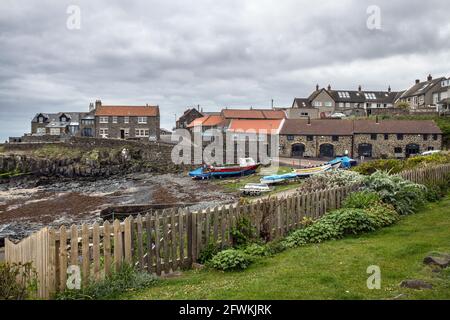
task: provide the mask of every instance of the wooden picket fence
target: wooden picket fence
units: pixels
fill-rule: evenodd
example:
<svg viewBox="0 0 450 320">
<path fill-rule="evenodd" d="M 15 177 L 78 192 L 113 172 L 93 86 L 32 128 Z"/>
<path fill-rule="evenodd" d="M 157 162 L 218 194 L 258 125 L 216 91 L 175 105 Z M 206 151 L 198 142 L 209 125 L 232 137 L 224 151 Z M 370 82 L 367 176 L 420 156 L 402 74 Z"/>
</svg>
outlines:
<svg viewBox="0 0 450 320">
<path fill-rule="evenodd" d="M 157 275 L 168 274 L 182 268 L 190 268 L 197 260 L 202 250 L 211 243 L 223 247 L 232 245 L 230 232 L 236 225 L 241 217 L 246 217 L 255 229 L 258 235 L 266 240 L 273 240 L 284 236 L 293 230 L 300 228 L 305 218 L 318 219 L 329 210 L 339 208 L 346 196 L 360 188 L 356 183 L 345 187 L 321 190 L 304 194 L 295 194 L 281 199 L 275 197 L 246 204 L 237 204 L 212 208 L 198 212 L 192 212 L 186 209 L 170 209 L 148 213 L 134 218 L 130 216 L 123 221 L 116 220 L 112 223 L 106 221 L 101 225 L 97 224 L 77 226 L 73 225 L 69 228 L 63 226 L 57 230 L 45 228 L 16 244 L 8 240 L 5 241 L 5 257 L 7 262 L 33 262 L 38 276 L 38 297 L 49 298 L 56 292 L 66 288 L 68 266 L 79 266 L 83 285 L 100 280 L 115 270 L 119 270 L 124 263 L 136 266 L 140 270 L 149 272 Z M 450 171 L 450 165 L 443 166 L 435 167 L 400 173 L 404 178 L 420 183 L 440 183 Z"/>
</svg>

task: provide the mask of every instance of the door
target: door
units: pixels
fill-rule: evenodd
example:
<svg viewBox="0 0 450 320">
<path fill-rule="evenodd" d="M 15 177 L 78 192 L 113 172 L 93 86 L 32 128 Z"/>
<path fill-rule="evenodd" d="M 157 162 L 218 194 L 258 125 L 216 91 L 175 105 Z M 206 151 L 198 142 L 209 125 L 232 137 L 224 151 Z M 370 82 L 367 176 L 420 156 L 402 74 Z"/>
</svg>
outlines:
<svg viewBox="0 0 450 320">
<path fill-rule="evenodd" d="M 319 157 L 323 157 L 330 158 L 334 157 L 334 146 L 331 144 L 322 144 L 320 147 L 320 153 Z"/>
<path fill-rule="evenodd" d="M 120 139 L 125 139 L 125 130 L 121 129 L 120 132 Z"/>
<path fill-rule="evenodd" d="M 406 147 L 405 151 L 406 157 L 407 157 L 419 154 L 420 153 L 420 149 L 419 145 L 415 144 L 408 144 Z"/>
<path fill-rule="evenodd" d="M 363 143 L 364 144 L 359 144 L 358 149 L 358 154 L 359 156 L 370 157 L 368 158 L 372 157 L 372 146 L 371 144 Z"/>
<path fill-rule="evenodd" d="M 293 144 L 291 148 L 291 153 L 292 157 L 303 157 L 303 155 L 305 151 L 305 145 L 303 144 Z"/>
</svg>

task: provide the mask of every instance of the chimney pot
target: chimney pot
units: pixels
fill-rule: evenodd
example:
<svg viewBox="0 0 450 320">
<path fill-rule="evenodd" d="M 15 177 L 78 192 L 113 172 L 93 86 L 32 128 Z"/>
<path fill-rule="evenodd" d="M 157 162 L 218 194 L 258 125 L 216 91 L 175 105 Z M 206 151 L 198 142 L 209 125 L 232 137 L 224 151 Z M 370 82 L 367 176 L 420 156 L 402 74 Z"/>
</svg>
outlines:
<svg viewBox="0 0 450 320">
<path fill-rule="evenodd" d="M 388 91 L 389 92 L 391 92 L 391 86 L 389 84 Z"/>
<path fill-rule="evenodd" d="M 316 87 L 316 91 L 319 91 L 319 84 L 317 84 Z"/>
<path fill-rule="evenodd" d="M 331 91 L 331 85 L 329 83 L 328 87 L 328 91 Z"/>
<path fill-rule="evenodd" d="M 361 85 L 359 85 L 358 90 L 360 93 L 362 90 L 362 89 Z"/>
<path fill-rule="evenodd" d="M 101 100 L 96 100 L 95 103 L 95 107 L 96 109 L 102 105 L 102 104 Z"/>
<path fill-rule="evenodd" d="M 430 73 L 427 78 L 428 81 L 432 81 L 433 78 L 432 77 Z"/>
<path fill-rule="evenodd" d="M 421 83 L 420 82 L 420 79 L 416 79 L 415 82 L 417 84 Z"/>
</svg>

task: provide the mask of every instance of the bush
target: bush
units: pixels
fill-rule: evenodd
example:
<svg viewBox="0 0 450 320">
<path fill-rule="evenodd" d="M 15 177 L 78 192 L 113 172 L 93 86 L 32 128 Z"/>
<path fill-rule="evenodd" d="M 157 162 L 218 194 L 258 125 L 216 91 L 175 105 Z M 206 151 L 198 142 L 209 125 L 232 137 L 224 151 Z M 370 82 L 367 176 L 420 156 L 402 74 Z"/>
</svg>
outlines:
<svg viewBox="0 0 450 320">
<path fill-rule="evenodd" d="M 202 264 L 204 264 L 211 260 L 215 255 L 221 251 L 221 246 L 213 244 L 214 243 L 209 243 L 206 247 L 201 250 L 198 258 L 198 262 Z"/>
<path fill-rule="evenodd" d="M 427 188 L 422 185 L 413 183 L 396 175 L 390 175 L 386 172 L 378 171 L 371 175 L 364 178 L 363 183 L 367 190 L 375 192 L 380 196 L 381 200 L 385 203 L 393 205 L 395 209 L 399 214 L 404 215 L 414 213 L 425 201 Z"/>
<path fill-rule="evenodd" d="M 267 251 L 269 255 L 274 255 L 282 252 L 287 249 L 283 241 L 281 240 L 276 240 L 274 241 L 268 242 L 266 245 Z"/>
<path fill-rule="evenodd" d="M 253 241 L 257 238 L 256 229 L 251 224 L 250 220 L 245 217 L 240 217 L 237 221 L 236 226 L 230 230 L 230 234 L 232 241 L 232 247 L 241 247 L 247 245 Z"/>
<path fill-rule="evenodd" d="M 267 256 L 270 254 L 266 246 L 261 245 L 254 243 L 244 248 L 243 251 L 246 254 L 254 257 L 263 256 Z"/>
<path fill-rule="evenodd" d="M 373 192 L 365 191 L 362 191 L 358 192 L 352 193 L 344 200 L 343 205 L 344 208 L 361 208 L 363 209 L 371 207 L 380 203 L 381 202 L 381 198 L 380 197 L 377 193 Z"/>
<path fill-rule="evenodd" d="M 371 223 L 375 229 L 377 229 L 391 225 L 398 221 L 400 217 L 398 213 L 395 211 L 394 206 L 380 202 L 373 206 L 365 209 L 366 213 L 371 221 Z"/>
<path fill-rule="evenodd" d="M 229 249 L 220 252 L 213 257 L 208 264 L 212 267 L 218 270 L 226 271 L 239 270 L 246 269 L 251 263 L 250 257 L 240 250 L 234 249 Z"/>
<path fill-rule="evenodd" d="M 313 192 L 324 189 L 342 187 L 352 183 L 356 183 L 360 182 L 364 177 L 358 173 L 350 171 L 342 170 L 334 170 L 332 171 L 327 171 L 327 172 L 315 175 L 305 180 L 298 189 L 299 191 L 304 192 Z"/>
<path fill-rule="evenodd" d="M 432 202 L 437 201 L 444 197 L 448 192 L 450 187 L 450 174 L 447 174 L 443 182 L 436 184 L 430 181 L 431 182 L 426 182 L 425 185 L 427 187 L 426 200 Z"/>
<path fill-rule="evenodd" d="M 379 160 L 375 160 L 362 163 L 357 166 L 352 168 L 352 171 L 354 171 L 364 175 L 370 175 L 378 171 L 387 171 L 392 174 L 398 173 L 402 171 L 404 167 L 404 161 L 395 159 L 381 159 Z"/>
<path fill-rule="evenodd" d="M 31 263 L 19 264 L 0 263 L 0 300 L 22 300 L 31 296 L 36 289 L 36 273 Z"/>
<path fill-rule="evenodd" d="M 157 280 L 156 277 L 149 273 L 136 271 L 132 266 L 124 265 L 118 272 L 114 272 L 110 276 L 103 280 L 98 282 L 93 282 L 80 290 L 70 290 L 68 289 L 61 293 L 57 294 L 56 299 L 63 300 L 97 300 L 112 299 L 127 291 L 137 290 L 149 287 L 155 284 Z"/>
</svg>

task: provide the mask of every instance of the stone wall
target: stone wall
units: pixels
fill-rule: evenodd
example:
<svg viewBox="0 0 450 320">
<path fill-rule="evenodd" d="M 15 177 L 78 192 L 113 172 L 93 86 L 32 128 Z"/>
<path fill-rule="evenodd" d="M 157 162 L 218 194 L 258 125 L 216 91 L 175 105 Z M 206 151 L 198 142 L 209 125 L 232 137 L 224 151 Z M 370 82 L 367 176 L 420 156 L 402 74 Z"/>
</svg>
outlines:
<svg viewBox="0 0 450 320">
<path fill-rule="evenodd" d="M 304 157 L 320 157 L 320 149 L 321 145 L 328 144 L 332 144 L 334 152 L 334 156 L 344 155 L 347 150 L 350 155 L 352 148 L 352 136 L 338 136 L 338 141 L 333 141 L 333 136 L 314 136 L 312 141 L 307 141 L 307 136 L 303 135 L 296 135 L 293 140 L 288 140 L 288 136 L 284 135 L 280 135 L 280 148 L 281 146 L 280 156 L 285 157 L 292 157 L 292 146 L 299 143 L 305 145 L 305 150 Z"/>
</svg>

